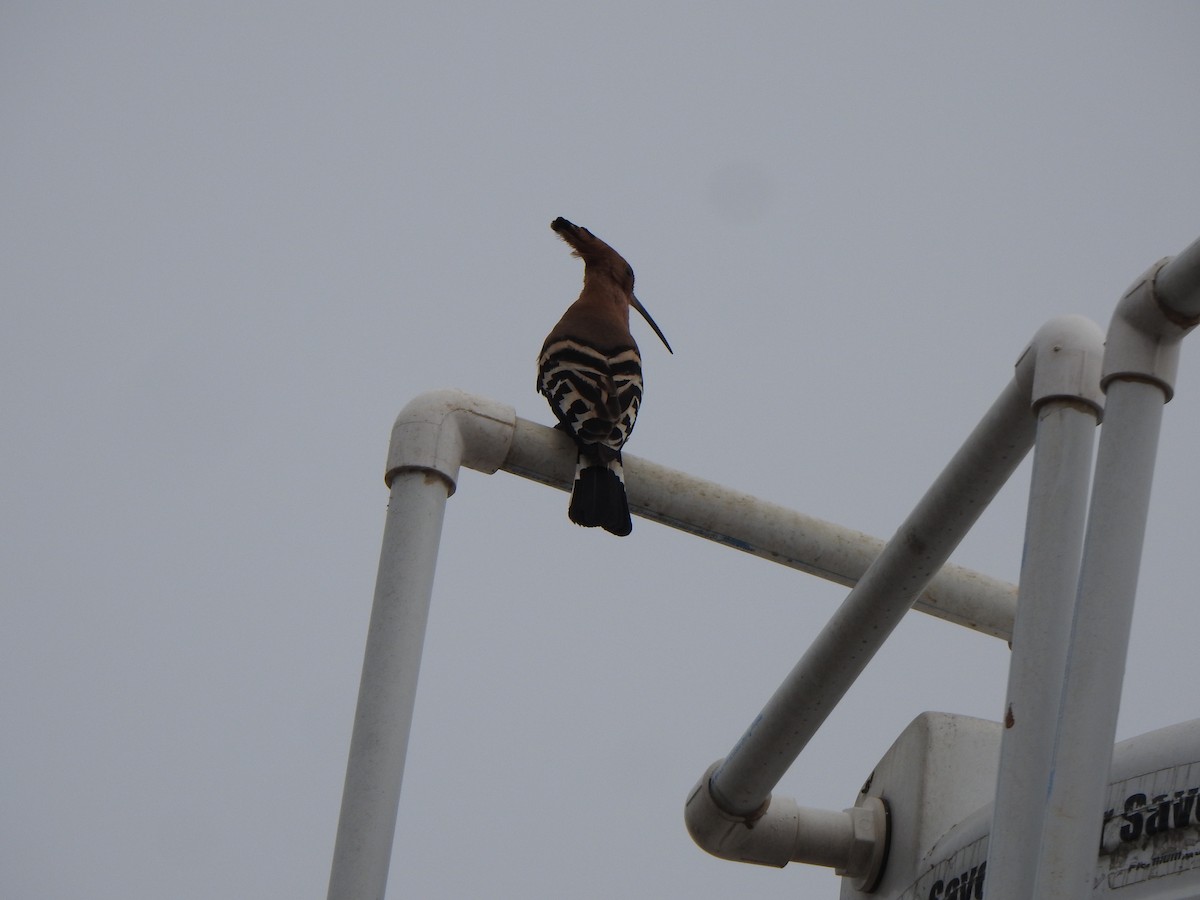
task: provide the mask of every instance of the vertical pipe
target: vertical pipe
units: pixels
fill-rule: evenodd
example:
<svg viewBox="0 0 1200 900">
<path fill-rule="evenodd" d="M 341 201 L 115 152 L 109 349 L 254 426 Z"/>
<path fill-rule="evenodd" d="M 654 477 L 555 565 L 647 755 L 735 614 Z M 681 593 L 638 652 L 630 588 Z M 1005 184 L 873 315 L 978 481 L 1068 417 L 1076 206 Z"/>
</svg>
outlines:
<svg viewBox="0 0 1200 900">
<path fill-rule="evenodd" d="M 352 737 L 328 893 L 329 900 L 382 900 L 385 891 L 436 560 L 445 507 L 451 485 L 444 477 L 430 470 L 413 469 L 396 472 L 392 482 Z"/>
<path fill-rule="evenodd" d="M 1115 379 L 1107 387 L 1105 422 L 1101 435 L 1061 701 L 1062 711 L 1054 744 L 1046 811 L 1033 896 L 1037 900 L 1075 900 L 1090 897 L 1101 837 L 1106 788 L 1116 727 L 1152 479 L 1165 397 L 1163 386 L 1148 381 Z"/>
<path fill-rule="evenodd" d="M 1062 683 L 1085 528 L 1090 474 L 1098 413 L 1095 407 L 1067 400 L 1046 402 L 1039 410 L 1021 572 L 996 793 L 988 855 L 987 898 L 1031 898 L 1035 871 L 1030 862 L 1037 859 L 1049 785 L 1054 734 L 1059 714 L 1060 691 L 1054 688 Z"/>
<path fill-rule="evenodd" d="M 1030 410 L 1029 387 L 1012 380 L 844 601 L 711 778 L 709 788 L 716 803 L 729 814 L 747 816 L 755 813 L 846 691 L 881 646 L 1032 446 L 1036 425 Z"/>
</svg>

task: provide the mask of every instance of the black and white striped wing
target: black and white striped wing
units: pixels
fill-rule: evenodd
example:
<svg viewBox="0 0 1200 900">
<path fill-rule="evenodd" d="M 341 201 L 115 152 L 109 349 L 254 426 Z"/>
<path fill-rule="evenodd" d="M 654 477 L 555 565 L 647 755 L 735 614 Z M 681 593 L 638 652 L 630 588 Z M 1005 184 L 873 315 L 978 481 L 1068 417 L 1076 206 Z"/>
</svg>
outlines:
<svg viewBox="0 0 1200 900">
<path fill-rule="evenodd" d="M 538 390 L 547 398 L 554 413 L 562 425 L 582 446 L 593 447 L 607 457 L 617 454 L 632 432 L 642 397 L 642 382 L 640 357 L 636 348 L 628 348 L 609 355 L 572 339 L 560 339 L 545 347 L 538 363 Z"/>
</svg>

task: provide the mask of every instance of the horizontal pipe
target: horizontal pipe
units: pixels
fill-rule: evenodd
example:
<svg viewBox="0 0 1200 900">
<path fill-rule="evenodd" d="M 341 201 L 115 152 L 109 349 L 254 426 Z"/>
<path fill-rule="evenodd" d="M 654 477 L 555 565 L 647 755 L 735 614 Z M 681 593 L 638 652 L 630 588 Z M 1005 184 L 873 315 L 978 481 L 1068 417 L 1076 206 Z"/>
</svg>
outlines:
<svg viewBox="0 0 1200 900">
<path fill-rule="evenodd" d="M 885 546 L 882 540 L 631 455 L 625 455 L 623 461 L 631 509 L 640 516 L 848 587 L 855 585 Z M 1009 641 L 1016 607 L 1016 586 L 956 565 L 946 565 L 921 593 L 914 607 L 922 612 Z M 567 491 L 574 476 L 575 447 L 563 432 L 518 417 L 509 452 L 501 469 Z"/>
</svg>

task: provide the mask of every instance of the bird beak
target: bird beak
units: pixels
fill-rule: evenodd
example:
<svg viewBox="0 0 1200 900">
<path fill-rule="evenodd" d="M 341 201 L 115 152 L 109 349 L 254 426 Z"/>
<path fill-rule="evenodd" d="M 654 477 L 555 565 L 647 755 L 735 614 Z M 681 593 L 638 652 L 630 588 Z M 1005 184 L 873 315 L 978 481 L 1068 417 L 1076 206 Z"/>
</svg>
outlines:
<svg viewBox="0 0 1200 900">
<path fill-rule="evenodd" d="M 641 314 L 663 343 L 673 356 L 673 351 L 663 333 L 659 327 L 654 321 L 646 309 L 636 297 L 631 295 L 631 305 Z"/>
</svg>

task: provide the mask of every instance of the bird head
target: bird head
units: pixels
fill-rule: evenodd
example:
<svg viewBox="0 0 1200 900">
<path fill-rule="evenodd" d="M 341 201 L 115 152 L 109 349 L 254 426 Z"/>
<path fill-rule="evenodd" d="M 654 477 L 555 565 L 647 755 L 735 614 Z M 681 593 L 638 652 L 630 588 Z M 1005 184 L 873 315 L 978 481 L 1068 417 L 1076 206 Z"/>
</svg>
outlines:
<svg viewBox="0 0 1200 900">
<path fill-rule="evenodd" d="M 582 259 L 585 265 L 585 278 L 598 276 L 610 279 L 628 296 L 630 305 L 640 313 L 669 351 L 674 353 L 663 333 L 645 308 L 633 293 L 634 281 L 634 270 L 620 254 L 586 228 L 579 226 L 560 216 L 551 223 L 551 228 L 573 248 L 573 255 Z"/>
</svg>

